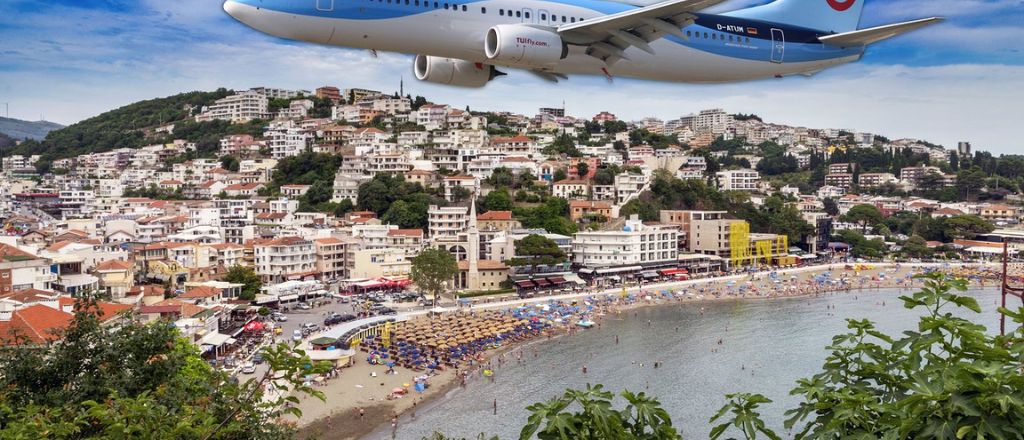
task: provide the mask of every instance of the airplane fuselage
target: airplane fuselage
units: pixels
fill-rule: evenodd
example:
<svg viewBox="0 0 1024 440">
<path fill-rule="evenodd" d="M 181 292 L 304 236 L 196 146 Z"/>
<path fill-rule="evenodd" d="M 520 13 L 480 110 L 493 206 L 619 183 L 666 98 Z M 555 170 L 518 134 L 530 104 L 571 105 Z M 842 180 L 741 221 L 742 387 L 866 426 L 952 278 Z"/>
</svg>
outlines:
<svg viewBox="0 0 1024 440">
<path fill-rule="evenodd" d="M 597 0 L 484 0 L 455 2 L 412 0 L 228 0 L 224 7 L 233 17 L 260 31 L 283 38 L 327 45 L 451 58 L 502 66 L 485 55 L 484 40 L 489 28 L 501 24 L 525 24 L 550 28 L 634 9 L 633 5 Z M 568 56 L 543 70 L 553 73 L 620 76 L 665 81 L 690 82 L 729 82 L 816 72 L 826 68 L 858 60 L 863 53 L 863 47 L 839 48 L 822 44 L 817 38 L 830 32 L 722 15 L 696 13 L 694 22 L 681 30 L 688 38 L 669 36 L 650 42 L 653 55 L 634 46 L 625 50 L 626 59 L 610 64 L 585 53 L 585 47 L 570 44 Z"/>
</svg>

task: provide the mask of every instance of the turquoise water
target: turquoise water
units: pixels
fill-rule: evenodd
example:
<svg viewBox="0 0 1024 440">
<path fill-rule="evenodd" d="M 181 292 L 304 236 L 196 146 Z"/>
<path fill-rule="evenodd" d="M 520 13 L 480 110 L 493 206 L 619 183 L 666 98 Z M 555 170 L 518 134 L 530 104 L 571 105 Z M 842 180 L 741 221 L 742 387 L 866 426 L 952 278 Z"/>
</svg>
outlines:
<svg viewBox="0 0 1024 440">
<path fill-rule="evenodd" d="M 535 344 L 523 349 L 524 364 L 518 365 L 512 357 L 496 370 L 495 382 L 476 380 L 428 408 L 422 408 L 414 421 L 407 416 L 400 422 L 397 438 L 417 440 L 437 430 L 452 436 L 474 437 L 481 432 L 515 440 L 528 415 L 525 406 L 560 394 L 566 387 L 582 387 L 589 383 L 601 383 L 609 390 L 645 391 L 659 398 L 686 439 L 708 438 L 708 420 L 725 401 L 725 394 L 736 392 L 759 392 L 776 401 L 761 410 L 768 423 L 782 435 L 782 413 L 796 405 L 797 399 L 788 395 L 798 378 L 807 377 L 819 371 L 832 336 L 845 331 L 845 318 L 871 318 L 886 333 L 895 334 L 917 325 L 916 312 L 903 308 L 898 289 L 869 292 L 855 292 L 815 298 L 705 302 L 644 308 L 601 319 L 601 327 L 583 331 L 576 335 Z M 992 331 L 998 331 L 998 316 L 995 311 L 998 292 L 990 289 L 969 292 L 983 305 L 983 315 L 963 312 Z M 367 437 L 372 439 L 391 438 L 389 429 Z M 493 415 L 493 401 L 497 400 L 499 414 Z M 655 361 L 662 363 L 659 369 L 652 368 Z"/>
</svg>

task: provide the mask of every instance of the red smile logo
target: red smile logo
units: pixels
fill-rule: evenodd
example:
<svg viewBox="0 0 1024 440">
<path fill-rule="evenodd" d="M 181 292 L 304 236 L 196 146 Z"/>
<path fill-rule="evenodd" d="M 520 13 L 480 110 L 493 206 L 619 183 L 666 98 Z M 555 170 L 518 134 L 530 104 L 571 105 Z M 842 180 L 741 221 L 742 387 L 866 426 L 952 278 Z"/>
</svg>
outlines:
<svg viewBox="0 0 1024 440">
<path fill-rule="evenodd" d="M 827 0 L 828 3 L 834 10 L 842 12 L 847 10 L 855 4 L 857 0 Z"/>
</svg>

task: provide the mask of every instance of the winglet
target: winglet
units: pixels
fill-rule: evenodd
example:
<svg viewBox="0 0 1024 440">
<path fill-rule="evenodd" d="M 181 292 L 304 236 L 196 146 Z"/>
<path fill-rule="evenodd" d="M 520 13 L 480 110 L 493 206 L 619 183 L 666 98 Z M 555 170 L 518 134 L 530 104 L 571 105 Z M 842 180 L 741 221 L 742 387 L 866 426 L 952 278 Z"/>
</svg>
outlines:
<svg viewBox="0 0 1024 440">
<path fill-rule="evenodd" d="M 820 42 L 832 46 L 851 47 L 865 46 L 871 44 L 909 32 L 928 25 L 935 24 L 945 20 L 940 17 L 931 17 L 912 21 L 881 26 L 819 37 Z"/>
</svg>

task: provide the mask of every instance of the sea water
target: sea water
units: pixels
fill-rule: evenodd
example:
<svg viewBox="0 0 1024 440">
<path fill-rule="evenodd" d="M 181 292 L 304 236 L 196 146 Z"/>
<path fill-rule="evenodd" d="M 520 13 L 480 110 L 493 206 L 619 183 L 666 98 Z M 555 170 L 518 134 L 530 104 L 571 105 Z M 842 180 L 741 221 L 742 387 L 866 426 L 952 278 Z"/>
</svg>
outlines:
<svg viewBox="0 0 1024 440">
<path fill-rule="evenodd" d="M 797 404 L 800 397 L 788 396 L 797 379 L 819 373 L 832 337 L 846 331 L 846 318 L 869 319 L 890 336 L 915 327 L 922 310 L 907 310 L 898 297 L 902 292 L 894 288 L 876 291 L 858 291 L 812 298 L 696 301 L 642 308 L 601 317 L 599 327 L 578 331 L 576 335 L 532 344 L 521 350 L 524 363 L 518 365 L 513 352 L 497 370 L 493 381 L 481 377 L 426 408 L 422 408 L 414 421 L 407 414 L 399 423 L 397 439 L 419 440 L 437 430 L 450 436 L 473 438 L 481 432 L 507 440 L 516 439 L 528 416 L 527 405 L 559 395 L 567 388 L 601 383 L 610 391 L 645 392 L 658 397 L 685 439 L 707 438 L 711 425 L 707 422 L 726 401 L 725 394 L 740 392 L 762 393 L 774 401 L 760 410 L 769 425 L 785 436 L 783 413 Z M 961 308 L 958 314 L 986 326 L 990 332 L 998 332 L 997 303 L 1000 297 L 996 289 L 970 290 L 984 310 L 980 315 Z M 366 437 L 372 439 L 391 438 L 390 426 Z M 625 407 L 621 399 L 617 400 L 618 407 Z M 497 400 L 497 416 L 492 407 Z"/>
</svg>

